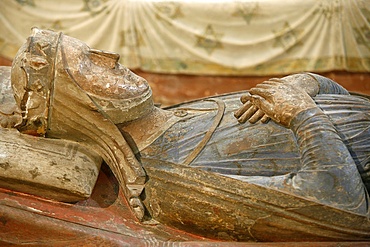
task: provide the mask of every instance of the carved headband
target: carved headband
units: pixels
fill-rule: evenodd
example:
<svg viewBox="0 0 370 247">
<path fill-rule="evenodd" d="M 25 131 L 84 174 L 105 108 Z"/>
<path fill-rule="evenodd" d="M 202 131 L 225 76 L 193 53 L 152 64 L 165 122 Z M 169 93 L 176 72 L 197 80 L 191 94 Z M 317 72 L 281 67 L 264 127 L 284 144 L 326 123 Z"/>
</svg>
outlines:
<svg viewBox="0 0 370 247">
<path fill-rule="evenodd" d="M 26 130 L 31 134 L 36 135 L 44 135 L 46 130 L 50 100 L 53 84 L 55 69 L 55 61 L 58 48 L 59 40 L 61 33 L 58 33 L 32 28 L 32 35 L 28 38 L 26 43 L 20 48 L 13 62 L 11 75 L 12 85 L 16 101 L 22 112 L 23 121 L 19 128 Z"/>
</svg>

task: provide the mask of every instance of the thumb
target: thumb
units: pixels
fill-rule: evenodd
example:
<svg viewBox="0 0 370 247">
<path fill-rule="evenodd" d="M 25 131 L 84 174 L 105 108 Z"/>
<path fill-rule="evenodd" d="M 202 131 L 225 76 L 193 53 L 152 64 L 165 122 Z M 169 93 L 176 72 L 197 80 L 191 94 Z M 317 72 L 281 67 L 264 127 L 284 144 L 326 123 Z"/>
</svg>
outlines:
<svg viewBox="0 0 370 247">
<path fill-rule="evenodd" d="M 250 93 L 249 95 L 249 91 L 247 94 L 241 96 L 240 101 L 244 104 L 249 101 L 250 101 L 251 95 Z"/>
</svg>

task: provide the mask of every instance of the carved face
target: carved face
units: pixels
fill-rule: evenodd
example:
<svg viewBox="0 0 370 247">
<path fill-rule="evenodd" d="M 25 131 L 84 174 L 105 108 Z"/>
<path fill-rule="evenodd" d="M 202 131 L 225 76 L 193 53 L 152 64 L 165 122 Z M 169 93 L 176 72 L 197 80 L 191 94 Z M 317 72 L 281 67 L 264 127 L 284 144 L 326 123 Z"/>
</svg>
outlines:
<svg viewBox="0 0 370 247">
<path fill-rule="evenodd" d="M 64 56 L 65 63 L 65 67 L 67 67 L 76 83 L 84 90 L 89 93 L 99 97 L 113 99 L 129 99 L 139 97 L 150 90 L 149 86 L 146 80 L 138 76 L 125 67 L 118 63 L 119 55 L 114 53 L 91 49 L 84 43 L 76 39 L 67 36 L 63 36 L 61 42 L 62 56 Z"/>
<path fill-rule="evenodd" d="M 12 85 L 15 95 L 16 102 L 22 111 L 23 119 L 21 129 L 37 135 L 44 135 L 50 118 L 50 109 L 53 105 L 53 98 L 64 97 L 53 93 L 56 84 L 68 87 L 68 83 L 74 83 L 80 93 L 88 95 L 95 106 L 115 123 L 121 123 L 139 118 L 151 110 L 153 106 L 151 90 L 146 80 L 136 75 L 127 68 L 118 63 L 119 54 L 92 49 L 80 40 L 51 31 L 34 28 L 32 34 L 18 52 L 12 67 Z M 63 77 L 57 75 L 69 74 Z"/>
<path fill-rule="evenodd" d="M 118 54 L 91 49 L 83 42 L 68 36 L 61 36 L 60 41 L 61 61 L 63 64 L 63 68 L 77 85 L 88 94 L 91 99 L 101 112 L 103 112 L 115 123 L 121 123 L 139 118 L 143 116 L 149 111 L 151 111 L 153 106 L 151 90 L 146 80 L 136 75 L 127 68 L 118 63 L 119 58 Z"/>
</svg>

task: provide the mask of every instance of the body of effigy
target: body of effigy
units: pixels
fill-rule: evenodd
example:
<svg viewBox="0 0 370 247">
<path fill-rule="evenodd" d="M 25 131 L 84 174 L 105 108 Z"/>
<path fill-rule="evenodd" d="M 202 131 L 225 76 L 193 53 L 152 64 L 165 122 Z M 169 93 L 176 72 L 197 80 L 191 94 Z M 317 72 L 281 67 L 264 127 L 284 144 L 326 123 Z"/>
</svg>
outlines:
<svg viewBox="0 0 370 247">
<path fill-rule="evenodd" d="M 260 84 L 245 94 L 232 94 L 186 103 L 164 109 L 154 107 L 148 83 L 118 63 L 118 54 L 91 49 L 83 42 L 59 33 L 36 29 L 18 53 L 11 68 L 2 68 L 2 88 L 1 133 L 6 141 L 1 142 L 1 186 L 65 202 L 82 200 L 90 195 L 98 174 L 102 158 L 107 163 L 117 178 L 133 212 L 140 221 L 149 222 L 153 220 L 198 234 L 223 239 L 248 240 L 268 240 L 271 229 L 266 232 L 263 219 L 268 219 L 277 225 L 276 229 L 291 228 L 281 238 L 293 239 L 294 228 L 298 225 L 308 231 L 298 239 L 308 239 L 313 230 L 296 220 L 284 222 L 281 218 L 317 217 L 318 222 L 325 219 L 318 214 L 322 207 L 328 208 L 326 221 L 319 222 L 327 228 L 342 215 L 356 215 L 351 222 L 339 222 L 339 228 L 351 229 L 368 216 L 369 156 L 369 121 L 370 103 L 368 99 L 351 95 L 343 88 L 329 79 L 313 74 L 297 74 L 278 79 L 274 78 Z M 326 231 L 316 233 L 330 239 L 335 237 Z M 361 222 L 364 234 L 370 228 L 369 224 Z M 349 231 L 346 235 L 361 239 L 356 233 Z"/>
</svg>

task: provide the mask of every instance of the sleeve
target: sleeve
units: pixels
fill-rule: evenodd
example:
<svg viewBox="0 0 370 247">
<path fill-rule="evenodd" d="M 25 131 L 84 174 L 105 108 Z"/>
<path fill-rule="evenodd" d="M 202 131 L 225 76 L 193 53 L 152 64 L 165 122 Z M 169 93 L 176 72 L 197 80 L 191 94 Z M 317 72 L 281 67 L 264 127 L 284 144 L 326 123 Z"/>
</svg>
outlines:
<svg viewBox="0 0 370 247">
<path fill-rule="evenodd" d="M 367 193 L 356 165 L 349 151 L 346 146 L 338 135 L 332 123 L 326 115 L 318 108 L 314 108 L 301 113 L 294 119 L 291 127 L 296 137 L 301 155 L 302 168 L 296 174 L 292 174 L 291 179 L 292 187 L 297 188 L 300 194 L 315 197 L 318 201 L 355 212 L 365 214 L 367 211 Z"/>
<path fill-rule="evenodd" d="M 349 95 L 349 92 L 343 87 L 334 81 L 330 79 L 323 76 L 318 75 L 313 73 L 306 73 L 315 79 L 318 82 L 319 86 L 319 90 L 318 94 L 336 94 Z"/>
<path fill-rule="evenodd" d="M 250 178 L 246 181 L 281 190 L 341 209 L 365 215 L 368 213 L 368 194 L 355 163 L 349 151 L 346 146 L 338 135 L 332 123 L 324 113 L 318 107 L 299 113 L 293 121 L 291 128 L 295 135 L 301 156 L 301 166 L 299 170 L 285 175 L 268 177 L 255 176 Z"/>
</svg>

